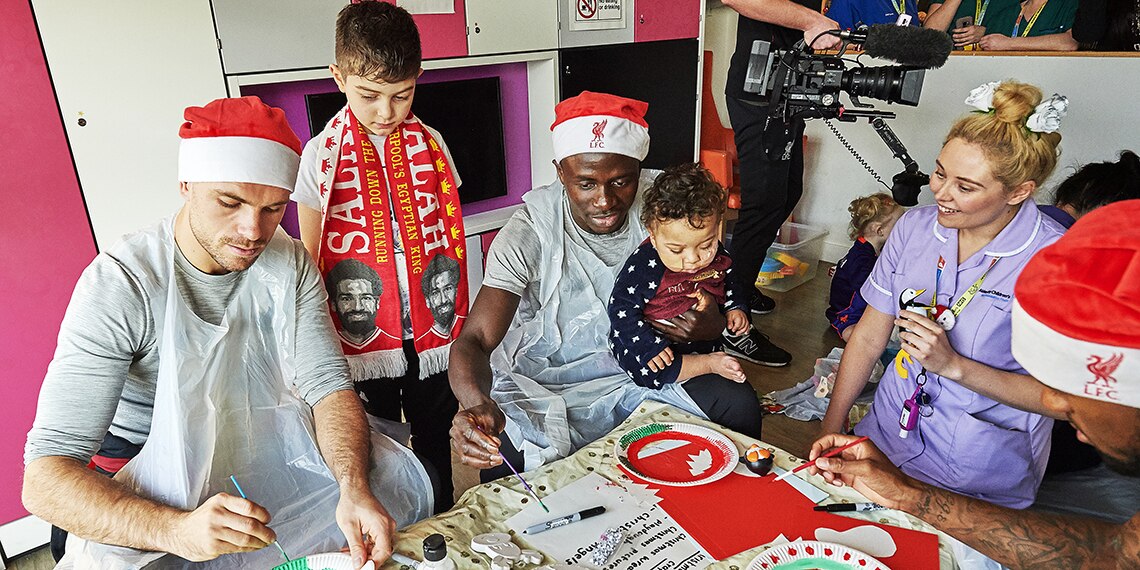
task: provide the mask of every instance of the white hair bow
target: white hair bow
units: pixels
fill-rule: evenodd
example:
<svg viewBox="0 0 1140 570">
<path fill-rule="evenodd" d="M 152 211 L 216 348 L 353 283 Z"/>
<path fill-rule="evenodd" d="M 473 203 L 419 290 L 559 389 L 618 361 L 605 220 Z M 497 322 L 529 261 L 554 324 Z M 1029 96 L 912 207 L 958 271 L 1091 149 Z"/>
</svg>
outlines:
<svg viewBox="0 0 1140 570">
<path fill-rule="evenodd" d="M 1037 106 L 1034 113 L 1029 116 L 1026 122 L 1027 128 L 1031 131 L 1041 133 L 1052 133 L 1059 129 L 1061 119 L 1067 114 L 1068 100 L 1065 96 L 1054 93 L 1051 97 Z"/>
<path fill-rule="evenodd" d="M 972 90 L 966 99 L 964 103 L 984 112 L 988 112 L 993 110 L 993 99 L 996 89 L 1001 83 L 996 81 L 984 84 Z"/>
</svg>

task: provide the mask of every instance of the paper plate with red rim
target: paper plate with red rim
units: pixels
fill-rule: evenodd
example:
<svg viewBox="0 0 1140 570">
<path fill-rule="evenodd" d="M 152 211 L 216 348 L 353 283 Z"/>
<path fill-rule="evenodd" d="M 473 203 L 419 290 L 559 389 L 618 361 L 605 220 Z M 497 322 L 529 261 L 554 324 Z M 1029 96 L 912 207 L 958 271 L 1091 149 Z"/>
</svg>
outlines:
<svg viewBox="0 0 1140 570">
<path fill-rule="evenodd" d="M 615 445 L 615 455 L 620 465 L 631 474 L 648 482 L 672 486 L 692 486 L 710 483 L 724 477 L 732 472 L 739 459 L 737 448 L 731 439 L 716 430 L 694 424 L 657 422 L 639 427 L 625 434 Z"/>
<path fill-rule="evenodd" d="M 890 570 L 887 566 L 870 556 L 857 550 L 839 544 L 815 541 L 799 541 L 776 546 L 765 551 L 752 560 L 745 570 Z"/>
</svg>

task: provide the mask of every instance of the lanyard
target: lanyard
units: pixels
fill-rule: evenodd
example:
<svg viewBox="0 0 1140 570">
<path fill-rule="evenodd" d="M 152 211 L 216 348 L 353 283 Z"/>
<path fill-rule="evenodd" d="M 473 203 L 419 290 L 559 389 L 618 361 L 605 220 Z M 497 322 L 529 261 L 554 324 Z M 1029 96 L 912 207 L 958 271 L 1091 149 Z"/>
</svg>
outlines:
<svg viewBox="0 0 1140 570">
<path fill-rule="evenodd" d="M 1026 37 L 1041 13 L 1049 0 L 1045 0 L 1037 10 L 1027 24 L 1025 30 L 1021 33 L 1021 37 Z M 1019 33 L 1019 30 L 1022 19 L 1024 18 L 1020 11 L 1011 35 L 1013 37 L 1018 37 Z"/>
<path fill-rule="evenodd" d="M 928 415 L 933 412 L 929 408 L 931 399 L 924 389 L 927 379 L 926 370 L 924 366 L 915 379 L 915 389 L 911 396 L 903 402 L 899 422 L 900 429 L 899 437 L 904 438 L 916 427 L 920 415 Z M 983 273 L 948 310 L 953 316 L 947 325 L 942 322 L 942 316 L 936 320 L 948 330 L 953 326 L 953 322 L 972 300 L 980 289 L 989 272 L 996 264 L 999 258 L 994 257 Z M 940 255 L 937 267 L 935 284 L 933 288 L 932 309 L 940 307 L 938 303 L 938 286 L 945 264 L 945 259 Z M 928 414 L 922 411 L 927 410 Z"/>
<path fill-rule="evenodd" d="M 897 14 L 901 15 L 905 13 L 906 7 L 906 0 L 899 0 L 896 4 L 895 0 L 891 0 L 891 4 L 895 9 Z"/>
<path fill-rule="evenodd" d="M 999 258 L 994 257 L 991 261 L 990 264 L 980 277 L 975 281 L 949 309 L 955 317 L 958 317 L 964 309 L 972 300 L 981 287 L 988 274 L 996 264 Z M 940 254 L 936 275 L 936 281 L 934 287 L 934 296 L 933 301 L 935 306 L 937 306 L 938 287 L 939 283 L 945 263 L 944 259 Z"/>
<path fill-rule="evenodd" d="M 990 0 L 976 0 L 975 22 L 973 23 L 976 25 L 981 26 L 986 12 L 987 11 Z"/>
</svg>

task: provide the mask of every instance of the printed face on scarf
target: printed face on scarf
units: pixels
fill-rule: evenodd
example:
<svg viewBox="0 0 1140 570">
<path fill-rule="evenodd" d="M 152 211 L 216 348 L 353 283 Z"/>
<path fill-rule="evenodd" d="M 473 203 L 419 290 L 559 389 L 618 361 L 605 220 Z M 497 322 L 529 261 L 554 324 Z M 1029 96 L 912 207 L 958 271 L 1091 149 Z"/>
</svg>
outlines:
<svg viewBox="0 0 1140 570">
<path fill-rule="evenodd" d="M 448 328 L 453 322 L 455 314 L 455 303 L 459 274 L 455 271 L 445 271 L 432 276 L 425 291 L 426 301 L 436 323 L 441 327 Z"/>
<path fill-rule="evenodd" d="M 377 328 L 375 322 L 378 305 L 379 292 L 373 290 L 373 285 L 366 279 L 342 279 L 337 285 L 335 293 L 335 306 L 343 330 L 352 335 L 363 338 L 368 336 Z"/>
<path fill-rule="evenodd" d="M 389 135 L 411 114 L 413 97 L 418 76 L 392 83 L 379 80 L 370 80 L 357 75 L 343 76 L 336 65 L 331 65 L 330 69 L 341 92 L 345 93 L 352 113 L 369 134 L 381 136 Z"/>
<path fill-rule="evenodd" d="M 692 273 L 705 268 L 713 261 L 718 249 L 717 235 L 720 222 L 719 216 L 710 216 L 702 220 L 702 227 L 697 228 L 690 224 L 689 219 L 659 220 L 653 222 L 648 230 L 651 242 L 665 266 L 671 271 L 683 273 Z"/>
<path fill-rule="evenodd" d="M 1026 182 L 1013 189 L 1006 189 L 1002 183 L 995 178 L 984 152 L 980 146 L 956 138 L 946 142 L 936 162 L 936 168 L 930 179 L 930 184 L 938 209 L 938 222 L 944 227 L 953 229 L 982 230 L 997 228 L 996 234 L 1012 216 L 1010 212 L 1031 195 L 1034 186 L 1033 182 Z"/>
<path fill-rule="evenodd" d="M 579 227 L 593 234 L 608 234 L 618 230 L 624 225 L 637 191 L 640 172 L 640 162 L 632 157 L 610 153 L 584 153 L 566 157 L 556 164 L 558 176 L 567 192 L 572 217 Z"/>
<path fill-rule="evenodd" d="M 1046 387 L 1042 396 L 1042 404 L 1046 409 L 1066 417 L 1076 430 L 1078 440 L 1093 446 L 1108 468 L 1124 475 L 1135 477 L 1140 476 L 1140 409 L 1118 404 L 1077 396 Z"/>
<path fill-rule="evenodd" d="M 256 260 L 269 242 L 282 218 L 291 193 L 283 188 L 259 184 L 227 182 L 182 182 L 179 191 L 187 201 L 186 208 L 179 215 L 187 217 L 193 240 L 184 239 L 176 233 L 178 244 L 189 261 L 198 269 L 208 274 L 221 274 L 248 269 Z"/>
</svg>

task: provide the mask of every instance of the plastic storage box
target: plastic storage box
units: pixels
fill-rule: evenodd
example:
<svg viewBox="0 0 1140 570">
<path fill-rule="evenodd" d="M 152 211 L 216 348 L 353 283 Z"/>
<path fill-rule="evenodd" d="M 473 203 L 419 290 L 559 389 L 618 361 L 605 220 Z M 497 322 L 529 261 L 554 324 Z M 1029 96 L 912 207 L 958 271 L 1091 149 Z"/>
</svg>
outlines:
<svg viewBox="0 0 1140 570">
<path fill-rule="evenodd" d="M 763 262 L 755 286 L 775 291 L 787 291 L 813 278 L 822 252 L 823 238 L 829 233 L 824 229 L 786 221 L 781 228 L 775 241 L 769 249 Z"/>
</svg>

